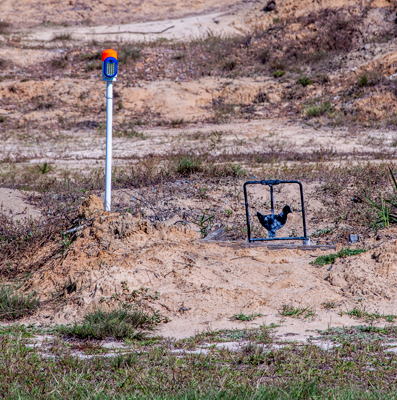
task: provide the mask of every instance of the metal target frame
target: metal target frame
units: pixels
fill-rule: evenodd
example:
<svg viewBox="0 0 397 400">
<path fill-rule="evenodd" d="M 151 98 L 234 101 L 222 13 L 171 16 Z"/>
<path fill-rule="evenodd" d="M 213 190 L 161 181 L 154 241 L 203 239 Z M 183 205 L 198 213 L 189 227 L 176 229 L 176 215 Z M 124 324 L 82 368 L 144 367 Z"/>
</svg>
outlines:
<svg viewBox="0 0 397 400">
<path fill-rule="evenodd" d="M 288 240 L 303 240 L 307 244 L 310 240 L 307 236 L 305 210 L 303 191 L 302 182 L 295 180 L 290 181 L 276 180 L 263 180 L 259 181 L 248 181 L 243 184 L 244 193 L 246 214 L 247 228 L 248 242 L 263 241 Z M 274 208 L 273 187 L 282 184 L 298 184 L 300 188 L 300 193 L 302 213 L 303 237 L 286 237 L 264 238 L 251 238 L 251 230 L 249 209 L 247 189 L 247 185 L 256 185 L 258 184 L 269 186 L 270 190 L 271 206 L 271 213 L 274 214 Z"/>
</svg>

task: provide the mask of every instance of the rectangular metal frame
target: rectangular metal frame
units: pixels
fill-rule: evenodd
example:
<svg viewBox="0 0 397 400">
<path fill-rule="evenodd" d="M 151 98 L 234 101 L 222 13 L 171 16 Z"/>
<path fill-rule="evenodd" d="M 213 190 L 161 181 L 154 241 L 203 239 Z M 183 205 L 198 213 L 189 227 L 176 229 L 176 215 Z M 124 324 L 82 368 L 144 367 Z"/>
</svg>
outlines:
<svg viewBox="0 0 397 400">
<path fill-rule="evenodd" d="M 304 203 L 303 188 L 301 182 L 295 180 L 291 181 L 273 180 L 262 180 L 260 181 L 249 181 L 245 182 L 243 186 L 244 190 L 245 204 L 246 212 L 247 226 L 248 242 L 263 241 L 286 240 L 303 240 L 308 241 L 309 239 L 307 236 L 306 228 L 305 209 Z M 304 237 L 287 237 L 265 238 L 251 238 L 251 233 L 250 218 L 248 206 L 247 185 L 253 185 L 258 184 L 269 186 L 270 190 L 271 202 L 271 211 L 273 215 L 274 213 L 273 186 L 281 184 L 298 184 L 300 188 L 300 195 L 301 199 L 302 213 L 303 229 Z"/>
</svg>

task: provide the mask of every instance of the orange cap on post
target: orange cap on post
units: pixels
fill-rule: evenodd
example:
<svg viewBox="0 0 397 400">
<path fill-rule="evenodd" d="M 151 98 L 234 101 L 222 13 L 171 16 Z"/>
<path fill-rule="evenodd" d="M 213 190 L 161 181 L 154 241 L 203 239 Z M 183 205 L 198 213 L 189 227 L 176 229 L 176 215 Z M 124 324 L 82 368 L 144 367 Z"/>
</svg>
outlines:
<svg viewBox="0 0 397 400">
<path fill-rule="evenodd" d="M 117 52 L 115 50 L 109 49 L 107 49 L 102 52 L 102 60 L 103 62 L 106 58 L 111 57 L 115 58 L 117 61 Z"/>
</svg>

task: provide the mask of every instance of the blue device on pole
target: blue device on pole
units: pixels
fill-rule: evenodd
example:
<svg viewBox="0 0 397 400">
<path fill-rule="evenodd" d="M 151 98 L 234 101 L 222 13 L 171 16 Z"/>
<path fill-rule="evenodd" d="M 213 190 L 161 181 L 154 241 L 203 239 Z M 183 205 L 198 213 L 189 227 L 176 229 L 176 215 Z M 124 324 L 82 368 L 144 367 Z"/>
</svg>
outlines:
<svg viewBox="0 0 397 400">
<path fill-rule="evenodd" d="M 118 68 L 118 62 L 117 58 L 118 58 L 117 52 L 111 49 L 108 49 L 102 52 L 102 72 L 103 80 L 106 81 L 115 81 L 117 76 Z"/>
<path fill-rule="evenodd" d="M 113 57 L 108 57 L 104 60 L 103 65 L 103 75 L 108 78 L 113 78 L 117 75 L 118 63 L 117 59 Z"/>
</svg>

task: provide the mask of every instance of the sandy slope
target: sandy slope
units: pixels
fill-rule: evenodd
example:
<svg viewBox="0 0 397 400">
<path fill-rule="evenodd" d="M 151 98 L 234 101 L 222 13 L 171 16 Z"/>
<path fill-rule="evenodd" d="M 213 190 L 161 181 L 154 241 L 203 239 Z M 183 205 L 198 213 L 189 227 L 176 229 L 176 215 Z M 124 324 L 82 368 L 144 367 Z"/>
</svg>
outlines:
<svg viewBox="0 0 397 400">
<path fill-rule="evenodd" d="M 176 0 L 172 2 L 162 0 L 152 1 L 142 1 L 138 0 L 126 1 L 114 1 L 106 0 L 86 2 L 75 0 L 46 1 L 40 0 L 3 0 L 0 4 L 0 14 L 2 19 L 11 23 L 16 26 L 31 27 L 40 24 L 44 26 L 53 25 L 74 25 L 91 23 L 95 25 L 106 24 L 125 24 L 135 21 L 160 20 L 214 11 L 224 11 L 234 7 L 240 2 L 228 0 L 215 1 L 211 0 L 200 0 L 196 1 Z"/>
</svg>

